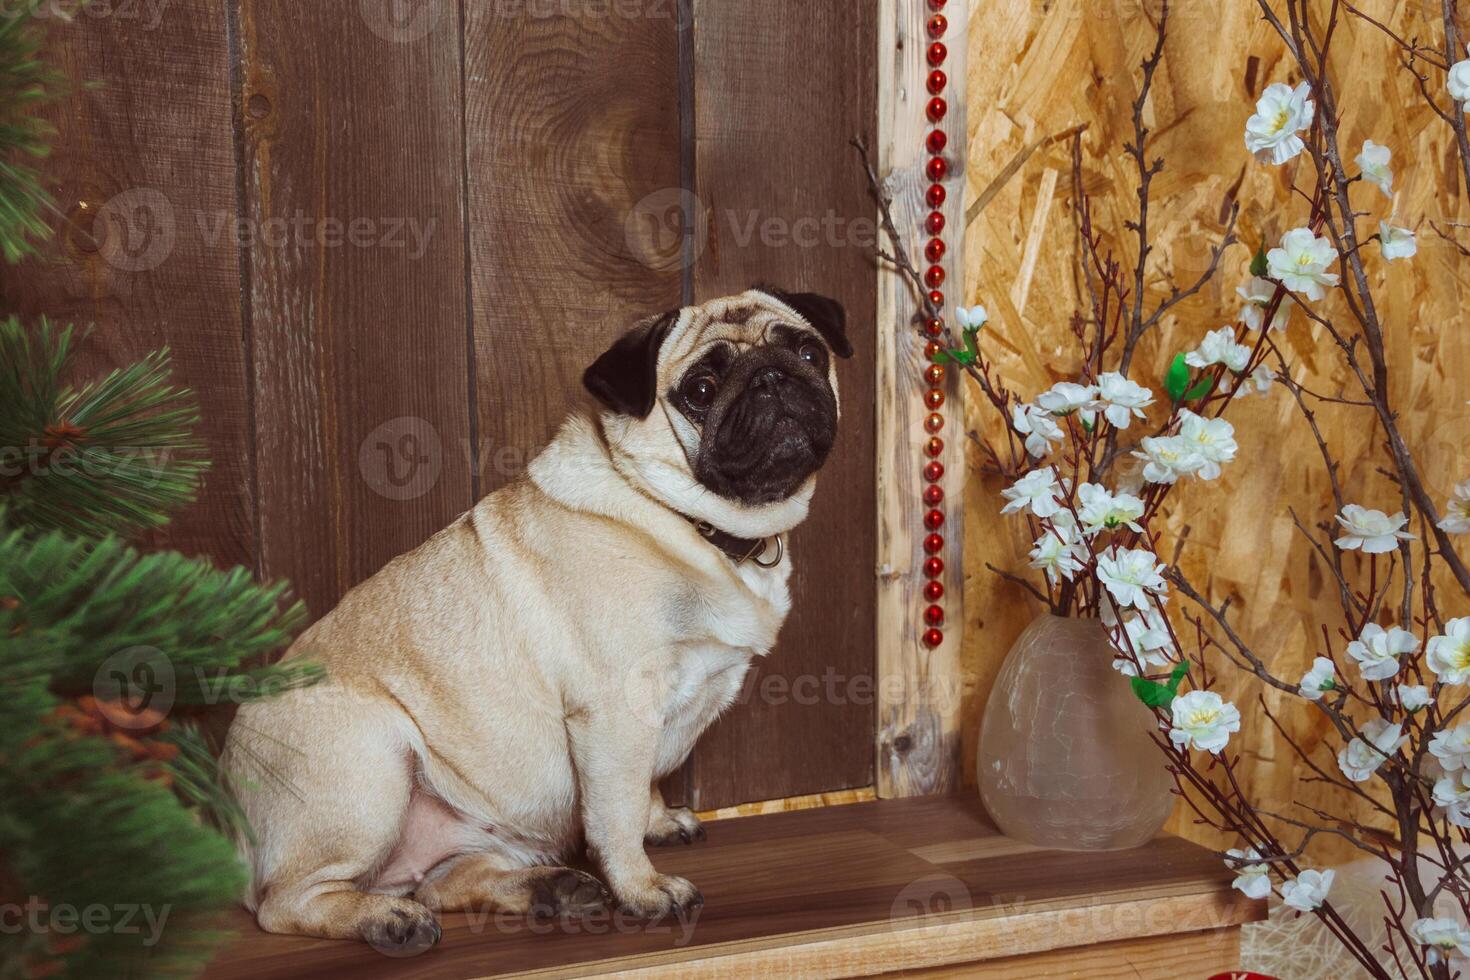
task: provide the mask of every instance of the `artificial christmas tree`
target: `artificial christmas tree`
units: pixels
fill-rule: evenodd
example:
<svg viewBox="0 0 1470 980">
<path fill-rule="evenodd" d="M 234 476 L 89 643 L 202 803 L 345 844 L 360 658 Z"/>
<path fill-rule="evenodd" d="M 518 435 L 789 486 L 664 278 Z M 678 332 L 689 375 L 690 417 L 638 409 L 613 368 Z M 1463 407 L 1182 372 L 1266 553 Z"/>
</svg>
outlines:
<svg viewBox="0 0 1470 980">
<path fill-rule="evenodd" d="M 195 498 L 207 462 L 193 432 L 198 417 L 190 392 L 171 384 L 167 350 L 80 385 L 69 376 L 74 335 L 70 328 L 0 319 L 0 772 L 0 977 L 170 975 L 194 973 L 209 957 L 219 913 L 235 904 L 247 877 L 229 837 L 247 832 L 220 778 L 202 720 L 206 711 L 316 678 L 312 666 L 260 667 L 288 641 L 301 616 L 300 607 L 284 603 L 284 585 L 261 586 L 243 569 L 221 571 L 205 560 L 172 553 L 144 554 L 128 543 L 128 536 L 165 524 L 170 513 Z M 55 212 L 39 175 L 25 160 L 44 158 L 49 128 L 31 112 L 60 95 L 62 80 L 42 61 L 34 1 L 0 16 L 0 255 L 12 263 L 36 254 L 50 233 L 44 216 Z"/>
</svg>

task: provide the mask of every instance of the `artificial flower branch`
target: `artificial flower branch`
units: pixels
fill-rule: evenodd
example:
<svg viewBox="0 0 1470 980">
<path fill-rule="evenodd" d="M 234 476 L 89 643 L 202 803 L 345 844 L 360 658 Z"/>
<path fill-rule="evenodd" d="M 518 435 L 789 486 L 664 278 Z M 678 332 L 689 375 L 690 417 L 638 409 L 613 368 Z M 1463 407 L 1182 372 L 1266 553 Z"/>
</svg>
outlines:
<svg viewBox="0 0 1470 980">
<path fill-rule="evenodd" d="M 1138 254 L 1128 274 L 1102 244 L 1082 178 L 1081 133 L 1073 136 L 1074 285 L 1088 315 L 1073 316 L 1080 374 L 1024 402 L 1002 384 L 977 336 L 966 334 L 967 349 L 949 352 L 983 388 L 1006 427 L 1010 460 L 984 445 L 994 473 L 1007 479 L 1002 512 L 1023 516 L 1034 541 L 1028 565 L 1041 573 L 1044 591 L 1005 569 L 991 568 L 1061 614 L 1098 617 L 1111 638 L 1115 664 L 1160 724 L 1156 738 L 1182 798 L 1200 822 L 1236 837 L 1242 845 L 1227 856 L 1242 892 L 1259 898 L 1275 890 L 1288 907 L 1315 914 L 1371 976 L 1388 977 L 1390 968 L 1446 979 L 1449 955 L 1470 955 L 1470 928 L 1438 914 L 1436 901 L 1447 897 L 1470 917 L 1470 723 L 1458 720 L 1470 697 L 1440 707 L 1453 685 L 1470 684 L 1470 616 L 1442 618 L 1434 589 L 1440 569 L 1470 598 L 1470 579 L 1450 537 L 1470 532 L 1470 479 L 1459 484 L 1441 516 L 1401 428 L 1391 397 L 1384 323 L 1366 268 L 1375 253 L 1389 263 L 1415 254 L 1414 232 L 1381 219 L 1376 233 L 1360 233 L 1358 222 L 1371 215 L 1350 203 L 1354 183 L 1392 197 L 1391 149 L 1366 139 L 1350 171 L 1339 140 L 1340 111 L 1327 68 L 1344 4 L 1334 0 L 1320 30 L 1309 20 L 1306 0 L 1284 0 L 1284 18 L 1260 0 L 1263 15 L 1291 54 L 1304 82 L 1268 85 L 1245 127 L 1246 146 L 1263 163 L 1280 166 L 1300 156 L 1312 186 L 1291 185 L 1292 199 L 1307 204 L 1306 221 L 1254 256 L 1236 323 L 1207 333 L 1196 349 L 1176 355 L 1164 375 L 1165 400 L 1127 376 L 1146 332 L 1212 281 L 1233 238 L 1239 203 L 1228 199 L 1229 221 L 1200 279 L 1146 312 L 1143 293 L 1150 273 L 1150 184 L 1165 163 L 1149 154 L 1145 110 L 1164 47 L 1169 11 L 1163 7 L 1133 110 L 1133 139 L 1123 148 L 1137 171 L 1137 211 L 1122 225 L 1136 235 Z M 1289 507 L 1296 528 L 1334 578 L 1342 614 L 1341 624 L 1320 623 L 1322 650 L 1298 683 L 1277 675 L 1231 622 L 1229 600 L 1214 604 L 1179 568 L 1182 537 L 1168 563 L 1159 561 L 1161 534 L 1154 529 L 1181 481 L 1214 481 L 1237 454 L 1234 427 L 1224 418 L 1234 401 L 1277 385 L 1286 388 L 1314 439 L 1331 488 L 1335 520 L 1311 527 Z M 1340 791 L 1393 832 L 1301 804 L 1318 823 L 1258 808 L 1243 789 L 1229 741 L 1241 728 L 1240 713 L 1215 691 L 1214 656 L 1280 694 L 1312 702 L 1341 743 L 1335 776 L 1289 733 L 1261 699 L 1262 709 L 1316 781 Z M 1329 900 L 1334 873 L 1298 867 L 1311 839 L 1330 833 L 1389 865 L 1384 898 L 1387 939 L 1381 949 L 1359 936 Z M 1402 508 L 1393 515 L 1353 503 L 1317 412 L 1338 406 L 1373 412 Z M 1363 398 L 1312 392 L 1273 336 L 1298 309 L 1333 340 Z M 1171 586 L 1200 613 L 1181 615 L 1195 633 L 1191 650 L 1171 623 L 1167 603 Z M 1443 69 L 1458 110 L 1470 95 L 1470 63 L 1446 60 Z M 1285 847 L 1271 823 L 1304 832 L 1298 847 Z M 1412 43 L 1395 40 L 1425 65 L 1439 65 Z M 1458 111 L 1450 119 L 1461 148 L 1464 120 Z M 1446 52 L 1459 49 L 1448 14 Z M 1470 152 L 1461 160 L 1470 185 Z"/>
</svg>

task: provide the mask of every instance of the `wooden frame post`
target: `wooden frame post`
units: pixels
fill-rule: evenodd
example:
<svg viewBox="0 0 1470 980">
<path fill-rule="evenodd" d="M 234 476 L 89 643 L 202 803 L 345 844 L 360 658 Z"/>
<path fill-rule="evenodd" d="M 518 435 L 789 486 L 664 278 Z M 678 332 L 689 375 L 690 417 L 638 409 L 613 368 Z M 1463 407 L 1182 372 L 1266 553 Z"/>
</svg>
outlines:
<svg viewBox="0 0 1470 980">
<path fill-rule="evenodd" d="M 943 479 L 945 524 L 943 530 L 944 639 L 936 649 L 924 645 L 924 553 L 923 446 L 931 436 L 924 428 L 924 342 L 913 322 L 919 299 L 902 276 L 885 267 L 878 276 L 877 441 L 877 793 L 886 798 L 945 792 L 960 785 L 961 636 L 964 628 L 962 511 L 965 476 L 963 386 L 953 370 L 945 380 Z M 935 13 L 926 0 L 879 0 L 878 59 L 879 98 L 876 167 L 892 200 L 892 215 L 909 254 L 919 263 L 924 255 L 928 153 L 924 140 L 932 127 L 926 117 L 928 20 Z M 940 126 L 948 134 L 945 214 L 945 318 L 951 324 L 955 305 L 962 305 L 966 123 L 964 99 L 968 0 L 956 0 L 942 7 L 949 26 L 944 34 L 947 113 Z"/>
</svg>

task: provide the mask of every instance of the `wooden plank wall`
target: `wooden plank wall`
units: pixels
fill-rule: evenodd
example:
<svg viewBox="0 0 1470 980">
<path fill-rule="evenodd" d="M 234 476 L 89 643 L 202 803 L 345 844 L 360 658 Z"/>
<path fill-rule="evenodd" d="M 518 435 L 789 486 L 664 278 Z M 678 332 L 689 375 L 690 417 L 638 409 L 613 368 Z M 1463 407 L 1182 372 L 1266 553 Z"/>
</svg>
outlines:
<svg viewBox="0 0 1470 980">
<path fill-rule="evenodd" d="M 95 326 L 80 351 L 78 367 L 88 374 L 103 372 L 167 343 L 173 350 L 177 377 L 198 392 L 212 463 L 205 494 L 152 543 L 210 554 L 223 564 L 255 563 L 255 508 L 250 479 L 251 440 L 246 363 L 241 341 L 240 256 L 234 237 L 199 234 L 199 218 L 236 214 L 234 143 L 231 134 L 230 57 L 223 0 L 198 4 L 199 16 L 152 18 L 140 3 L 135 16 L 101 19 L 85 15 L 70 23 L 53 20 L 51 49 L 55 62 L 72 80 L 126 79 L 128 83 L 78 89 L 47 113 L 58 130 L 51 158 L 43 163 L 60 210 L 53 257 L 15 269 L 0 266 L 5 313 Z"/>
<path fill-rule="evenodd" d="M 923 645 L 923 536 L 915 531 L 921 508 L 925 408 L 918 399 L 925 388 L 923 342 L 911 325 L 919 299 L 897 274 L 885 274 L 878 279 L 878 397 L 887 408 L 879 420 L 877 535 L 879 572 L 877 604 L 878 672 L 885 682 L 880 689 L 877 739 L 878 793 L 882 798 L 921 795 L 951 790 L 960 784 L 960 733 L 963 684 L 960 659 L 963 616 L 964 553 L 960 507 L 965 487 L 964 389 L 953 376 L 947 378 L 943 454 L 946 523 L 943 548 L 946 625 L 943 642 L 932 650 Z M 925 138 L 930 129 L 923 107 L 930 97 L 922 82 L 928 74 L 926 21 L 933 12 L 925 0 L 885 0 L 879 5 L 878 50 L 880 142 L 876 147 L 877 167 L 892 202 L 893 217 L 909 255 L 921 263 L 926 241 L 921 226 L 928 212 Z M 966 64 L 967 4 L 946 5 L 948 56 L 943 68 L 952 82 L 944 94 L 950 108 L 941 126 L 949 136 L 946 154 L 952 175 L 942 213 L 946 216 L 946 322 L 953 323 L 953 306 L 963 304 L 963 235 L 966 114 L 962 90 Z"/>
<path fill-rule="evenodd" d="M 250 322 L 260 534 L 259 570 L 265 577 L 289 579 L 315 615 L 323 614 L 348 588 L 452 521 L 472 503 L 465 286 L 460 52 L 454 0 L 419 5 L 417 20 L 395 22 L 393 0 L 374 0 L 346 18 L 334 4 L 239 0 L 237 16 L 241 116 L 241 214 L 249 236 L 244 299 Z"/>
<path fill-rule="evenodd" d="M 100 371 L 166 342 L 174 347 L 182 380 L 200 392 L 213 464 L 200 502 L 153 541 L 289 580 L 318 617 L 355 583 L 446 524 L 478 497 L 520 474 L 569 409 L 586 405 L 578 380 L 585 363 L 640 316 L 765 282 L 836 295 L 848 308 L 859 357 L 843 366 L 844 430 L 809 524 L 797 537 L 796 611 L 760 680 L 706 741 L 674 790 L 701 808 L 871 785 L 874 675 L 872 585 L 874 272 L 868 239 L 851 233 L 872 211 L 845 144 L 850 135 L 874 136 L 873 14 L 839 1 L 731 5 L 694 0 L 559 4 L 494 0 L 354 0 L 348 5 L 260 0 L 199 0 L 187 4 L 103 6 L 53 29 L 53 50 L 74 78 L 102 86 L 79 92 L 53 113 L 61 135 L 49 172 L 64 212 L 56 257 L 0 274 L 6 309 L 98 324 L 83 365 Z M 750 217 L 792 230 L 798 218 L 832 219 L 814 244 L 743 232 Z M 836 677 L 836 696 L 793 697 L 795 684 Z"/>
<path fill-rule="evenodd" d="M 786 0 L 694 0 L 696 191 L 709 212 L 708 235 L 694 267 L 695 298 L 738 291 L 760 281 L 837 296 L 847 309 L 858 354 L 839 366 L 843 413 L 839 443 L 820 478 L 812 515 L 793 535 L 795 613 L 784 627 L 778 651 L 754 671 L 742 709 L 722 720 L 697 747 L 691 764 L 692 805 L 703 810 L 737 798 L 774 799 L 872 783 L 873 545 L 865 527 L 874 497 L 874 275 L 861 221 L 871 221 L 872 205 L 846 142 L 871 130 L 876 96 L 872 6 L 838 2 L 791 3 Z M 743 232 L 772 220 L 791 223 L 789 237 L 776 222 L 742 243 Z M 814 220 L 824 230 L 807 234 Z"/>
</svg>

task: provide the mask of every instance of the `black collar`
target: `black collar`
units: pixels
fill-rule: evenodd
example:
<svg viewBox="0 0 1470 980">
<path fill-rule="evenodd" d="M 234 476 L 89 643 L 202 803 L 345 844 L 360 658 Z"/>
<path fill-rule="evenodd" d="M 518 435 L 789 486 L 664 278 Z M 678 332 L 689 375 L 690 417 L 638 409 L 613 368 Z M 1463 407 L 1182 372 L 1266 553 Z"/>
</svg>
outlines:
<svg viewBox="0 0 1470 980">
<path fill-rule="evenodd" d="M 698 533 L 738 565 L 749 560 L 763 568 L 772 568 L 780 563 L 784 555 L 784 547 L 779 534 L 769 538 L 742 538 L 721 530 L 704 520 L 699 520 L 682 515 L 692 523 Z M 775 558 L 769 561 L 762 561 L 771 544 L 775 545 Z"/>
</svg>

